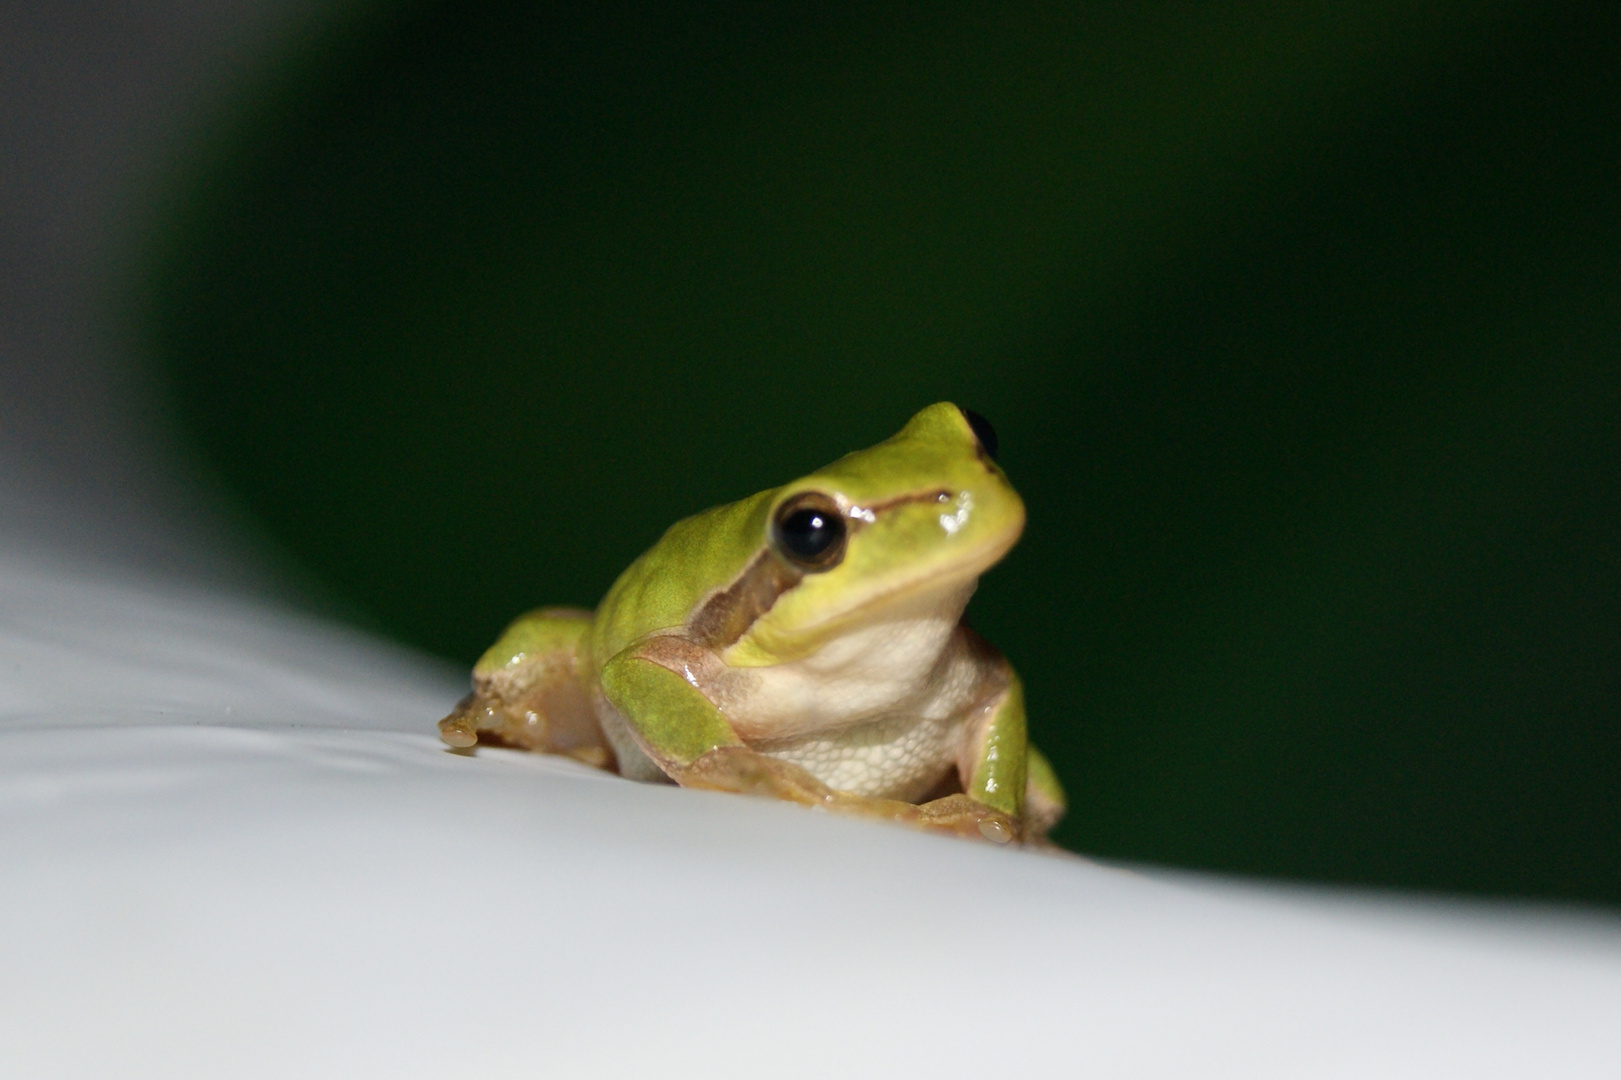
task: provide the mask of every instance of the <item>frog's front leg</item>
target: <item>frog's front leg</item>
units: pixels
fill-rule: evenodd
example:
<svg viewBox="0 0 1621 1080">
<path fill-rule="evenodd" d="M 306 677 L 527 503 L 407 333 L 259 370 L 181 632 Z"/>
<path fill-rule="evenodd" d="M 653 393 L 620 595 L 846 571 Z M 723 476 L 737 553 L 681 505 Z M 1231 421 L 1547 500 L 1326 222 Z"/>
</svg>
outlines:
<svg viewBox="0 0 1621 1080">
<path fill-rule="evenodd" d="M 965 794 L 924 804 L 923 810 L 961 798 L 998 809 L 1020 823 L 1022 840 L 1040 842 L 1065 811 L 1064 794 L 1049 763 L 1028 741 L 1022 684 L 1012 669 L 1006 669 L 1006 687 L 978 709 L 967 729 L 958 763 L 959 777 Z"/>
<path fill-rule="evenodd" d="M 591 613 L 574 609 L 552 608 L 531 612 L 515 620 L 473 668 L 473 691 L 439 724 L 442 740 L 455 749 L 469 748 L 482 740 L 539 752 L 566 755 L 604 769 L 613 766 L 612 753 L 598 725 L 579 667 L 579 649 L 590 626 Z"/>
<path fill-rule="evenodd" d="M 835 790 L 798 765 L 753 751 L 739 738 L 718 708 L 679 672 L 684 644 L 669 641 L 663 655 L 655 642 L 631 649 L 607 662 L 600 681 L 607 700 L 623 718 L 640 748 L 669 776 L 682 786 L 766 796 L 855 815 L 901 822 L 936 831 L 1003 841 L 1018 837 L 1018 820 L 999 809 L 958 797 L 959 805 L 921 807 L 901 801 L 858 795 Z"/>
</svg>

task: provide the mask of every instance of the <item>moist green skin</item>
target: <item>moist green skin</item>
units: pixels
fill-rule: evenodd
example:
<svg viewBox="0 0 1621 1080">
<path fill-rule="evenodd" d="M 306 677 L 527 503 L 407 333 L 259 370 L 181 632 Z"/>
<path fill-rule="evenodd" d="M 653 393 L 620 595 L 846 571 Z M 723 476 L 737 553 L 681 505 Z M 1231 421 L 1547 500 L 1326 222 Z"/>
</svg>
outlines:
<svg viewBox="0 0 1621 1080">
<path fill-rule="evenodd" d="M 941 402 L 918 413 L 896 436 L 795 481 L 680 521 L 621 575 L 594 613 L 549 608 L 518 618 L 474 667 L 474 694 L 440 724 L 447 743 L 467 748 L 480 738 L 578 757 L 633 777 L 771 796 L 973 837 L 1039 839 L 1063 812 L 1063 796 L 1049 765 L 1028 745 L 1022 688 L 1007 661 L 959 624 L 960 613 L 980 574 L 1012 547 L 1024 525 L 1023 504 L 956 406 Z M 808 500 L 835 516 L 841 540 L 820 563 L 775 546 L 774 521 Z M 917 803 L 895 795 L 922 787 L 956 788 L 956 793 Z M 895 742 L 871 742 L 877 721 Z"/>
</svg>

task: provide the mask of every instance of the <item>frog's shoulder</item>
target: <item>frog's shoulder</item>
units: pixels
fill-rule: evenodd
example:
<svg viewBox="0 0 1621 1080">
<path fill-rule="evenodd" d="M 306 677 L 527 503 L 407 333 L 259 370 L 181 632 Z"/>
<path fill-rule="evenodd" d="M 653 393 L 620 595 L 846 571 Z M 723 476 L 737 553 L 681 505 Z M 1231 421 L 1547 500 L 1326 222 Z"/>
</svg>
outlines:
<svg viewBox="0 0 1621 1080">
<path fill-rule="evenodd" d="M 592 654 L 598 666 L 636 640 L 656 632 L 681 628 L 709 596 L 727 589 L 742 576 L 767 542 L 767 522 L 772 501 L 781 489 L 770 489 L 745 499 L 706 510 L 671 525 L 662 538 L 620 575 L 597 610 L 592 633 Z"/>
</svg>

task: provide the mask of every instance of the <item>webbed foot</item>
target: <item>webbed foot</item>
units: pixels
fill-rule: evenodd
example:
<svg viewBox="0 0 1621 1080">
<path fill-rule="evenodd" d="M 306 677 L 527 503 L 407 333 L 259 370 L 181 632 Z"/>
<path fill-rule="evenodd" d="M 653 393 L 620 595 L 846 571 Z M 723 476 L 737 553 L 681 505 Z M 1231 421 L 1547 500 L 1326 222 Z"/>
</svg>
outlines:
<svg viewBox="0 0 1621 1080">
<path fill-rule="evenodd" d="M 474 668 L 474 688 L 439 725 L 442 740 L 453 749 L 466 750 L 483 741 L 516 748 L 568 756 L 600 768 L 612 768 L 613 756 L 596 720 L 587 691 L 576 670 L 577 646 L 589 626 L 589 613 L 567 609 L 543 609 L 518 618 Z"/>
<path fill-rule="evenodd" d="M 896 822 L 929 831 L 1004 844 L 1021 839 L 1018 821 L 965 795 L 952 795 L 920 805 L 902 801 L 854 794 L 833 789 L 801 767 L 741 746 L 722 746 L 707 751 L 690 765 L 675 770 L 673 777 L 681 786 L 769 797 L 855 816 Z"/>
</svg>

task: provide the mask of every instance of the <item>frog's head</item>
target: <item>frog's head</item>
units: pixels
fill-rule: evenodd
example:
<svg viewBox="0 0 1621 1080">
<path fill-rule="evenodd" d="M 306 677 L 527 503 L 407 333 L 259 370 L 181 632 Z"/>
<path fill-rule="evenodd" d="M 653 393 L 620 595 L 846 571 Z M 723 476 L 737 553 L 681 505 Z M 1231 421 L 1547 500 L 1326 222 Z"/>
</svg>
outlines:
<svg viewBox="0 0 1621 1080">
<path fill-rule="evenodd" d="M 980 574 L 1000 560 L 1019 538 L 1025 519 L 1024 505 L 995 461 L 996 438 L 985 419 L 949 403 L 937 403 L 916 414 L 897 435 L 871 448 L 859 451 L 771 493 L 765 524 L 768 545 L 786 586 L 728 653 L 729 663 L 768 664 L 808 654 L 830 639 L 904 612 L 917 613 L 936 609 L 953 624 Z"/>
</svg>

